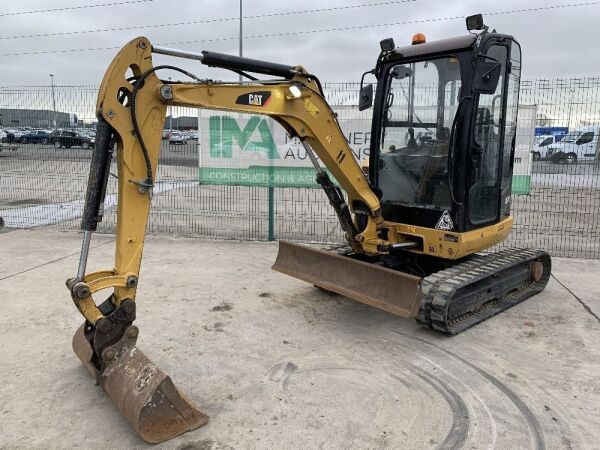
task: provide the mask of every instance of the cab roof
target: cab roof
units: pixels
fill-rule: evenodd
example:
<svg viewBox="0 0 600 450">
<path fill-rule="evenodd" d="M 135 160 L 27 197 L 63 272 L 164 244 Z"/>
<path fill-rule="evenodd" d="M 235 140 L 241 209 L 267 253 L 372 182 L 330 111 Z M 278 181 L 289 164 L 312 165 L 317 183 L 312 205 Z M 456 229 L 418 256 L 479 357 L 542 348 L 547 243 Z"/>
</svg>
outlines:
<svg viewBox="0 0 600 450">
<path fill-rule="evenodd" d="M 478 36 L 477 34 L 468 34 L 466 35 L 433 41 L 415 45 L 410 45 L 396 48 L 390 56 L 391 61 L 397 58 L 409 58 L 422 55 L 436 54 L 443 53 L 455 50 L 458 51 L 472 47 Z"/>
</svg>

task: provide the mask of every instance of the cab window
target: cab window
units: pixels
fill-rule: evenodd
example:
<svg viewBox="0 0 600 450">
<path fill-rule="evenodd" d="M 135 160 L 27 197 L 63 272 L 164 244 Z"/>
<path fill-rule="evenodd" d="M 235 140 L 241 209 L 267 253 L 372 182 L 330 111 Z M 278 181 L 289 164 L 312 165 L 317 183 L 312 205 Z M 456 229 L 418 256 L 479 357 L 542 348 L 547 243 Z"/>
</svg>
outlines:
<svg viewBox="0 0 600 450">
<path fill-rule="evenodd" d="M 594 133 L 592 132 L 585 132 L 578 138 L 576 144 L 578 145 L 582 145 L 587 144 L 593 141 L 594 137 Z"/>
<path fill-rule="evenodd" d="M 378 185 L 383 192 L 382 204 L 426 205 L 442 208 L 449 208 L 451 203 L 448 185 L 447 164 L 450 134 L 457 108 L 461 82 L 460 65 L 457 58 L 449 56 L 420 62 L 400 64 L 392 67 L 388 75 L 388 85 L 382 123 L 382 134 L 378 172 Z"/>
</svg>

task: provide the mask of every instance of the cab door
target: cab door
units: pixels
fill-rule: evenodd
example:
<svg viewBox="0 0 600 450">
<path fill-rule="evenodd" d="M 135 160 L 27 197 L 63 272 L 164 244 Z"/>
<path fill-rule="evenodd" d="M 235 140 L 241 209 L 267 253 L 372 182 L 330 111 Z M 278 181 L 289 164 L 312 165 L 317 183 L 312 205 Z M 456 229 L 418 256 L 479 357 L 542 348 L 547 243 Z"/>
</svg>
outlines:
<svg viewBox="0 0 600 450">
<path fill-rule="evenodd" d="M 517 43 L 512 56 L 519 61 L 514 63 L 510 60 L 513 41 L 504 37 L 498 39 L 492 38 L 487 40 L 478 61 L 485 61 L 491 68 L 495 62 L 499 72 L 497 85 L 488 91 L 474 94 L 475 112 L 473 117 L 469 164 L 470 166 L 467 199 L 468 207 L 467 215 L 468 229 L 480 228 L 500 221 L 510 210 L 510 197 L 516 128 L 518 95 L 520 75 L 520 54 Z M 474 78 L 485 76 L 487 72 L 475 70 Z M 475 78 L 474 86 L 478 83 Z"/>
</svg>

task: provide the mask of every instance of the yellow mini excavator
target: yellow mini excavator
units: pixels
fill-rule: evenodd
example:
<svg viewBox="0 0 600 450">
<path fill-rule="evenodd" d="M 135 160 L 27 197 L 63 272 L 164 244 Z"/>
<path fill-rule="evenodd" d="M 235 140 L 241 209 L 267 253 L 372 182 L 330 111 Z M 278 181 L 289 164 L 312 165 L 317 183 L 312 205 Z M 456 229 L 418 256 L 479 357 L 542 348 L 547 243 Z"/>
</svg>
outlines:
<svg viewBox="0 0 600 450">
<path fill-rule="evenodd" d="M 82 220 L 83 242 L 77 275 L 66 282 L 73 301 L 85 320 L 73 338 L 73 350 L 142 438 L 149 442 L 160 442 L 204 425 L 209 419 L 176 389 L 172 381 L 136 347 L 136 290 L 165 117 L 169 104 L 268 115 L 301 141 L 316 170 L 316 179 L 325 191 L 349 242 L 347 252 L 333 253 L 281 241 L 274 269 L 403 317 L 416 317 L 421 324 L 452 335 L 543 290 L 550 276 L 550 258 L 544 251 L 515 249 L 485 254 L 477 253 L 502 241 L 511 230 L 510 200 L 521 60 L 519 44 L 510 36 L 488 31 L 480 14 L 467 18 L 468 35 L 427 43 L 423 35 L 416 34 L 411 45 L 397 48 L 391 39 L 383 40 L 375 68 L 362 75 L 359 109 L 373 108 L 372 139 L 368 175 L 361 170 L 323 93 L 319 79 L 300 66 L 289 66 L 206 51 L 199 53 L 156 47 L 143 37 L 132 40 L 115 57 L 103 78 L 97 102 L 98 125 Z M 113 156 L 118 164 L 118 195 L 115 263 L 112 269 L 86 273 L 86 266 L 92 233 L 102 219 L 105 193 Z M 209 66 L 232 70 L 249 80 L 237 83 L 202 79 L 174 65 L 152 65 L 152 53 L 195 60 Z M 173 82 L 160 79 L 156 72 L 165 69 L 179 71 L 190 80 Z M 96 303 L 94 297 L 102 290 L 112 289 L 106 300 Z M 376 77 L 378 87 L 363 84 L 366 75 Z M 267 75 L 269 79 L 256 79 L 256 74 Z"/>
</svg>

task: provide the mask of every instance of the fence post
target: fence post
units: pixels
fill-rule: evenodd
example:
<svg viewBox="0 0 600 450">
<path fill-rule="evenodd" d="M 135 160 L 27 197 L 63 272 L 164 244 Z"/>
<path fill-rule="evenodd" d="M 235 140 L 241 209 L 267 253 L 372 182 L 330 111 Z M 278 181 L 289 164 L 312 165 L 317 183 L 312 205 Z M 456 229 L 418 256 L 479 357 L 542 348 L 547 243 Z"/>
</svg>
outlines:
<svg viewBox="0 0 600 450">
<path fill-rule="evenodd" d="M 274 241 L 275 239 L 274 224 L 275 226 L 274 201 L 274 187 L 270 184 L 268 188 L 268 241 Z"/>
</svg>

